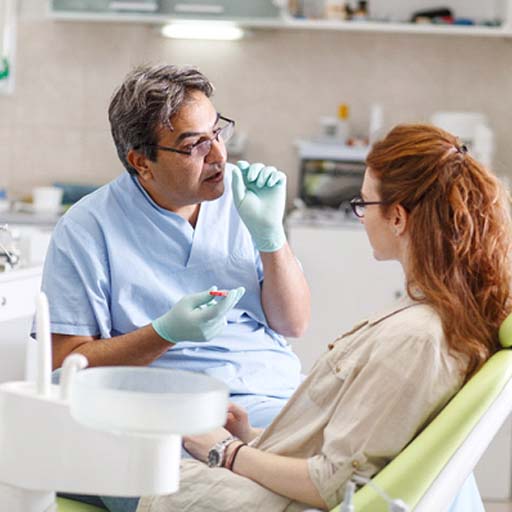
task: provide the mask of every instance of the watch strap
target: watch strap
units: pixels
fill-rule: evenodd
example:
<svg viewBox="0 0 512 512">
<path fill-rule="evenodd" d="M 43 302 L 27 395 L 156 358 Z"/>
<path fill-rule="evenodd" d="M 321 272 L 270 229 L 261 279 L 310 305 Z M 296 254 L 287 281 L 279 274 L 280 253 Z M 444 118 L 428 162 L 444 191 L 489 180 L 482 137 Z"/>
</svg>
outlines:
<svg viewBox="0 0 512 512">
<path fill-rule="evenodd" d="M 226 462 L 224 466 L 227 470 L 233 471 L 233 466 L 238 453 L 242 447 L 247 446 L 247 444 L 243 442 L 240 442 L 240 444 L 234 448 L 229 458 Z"/>
</svg>

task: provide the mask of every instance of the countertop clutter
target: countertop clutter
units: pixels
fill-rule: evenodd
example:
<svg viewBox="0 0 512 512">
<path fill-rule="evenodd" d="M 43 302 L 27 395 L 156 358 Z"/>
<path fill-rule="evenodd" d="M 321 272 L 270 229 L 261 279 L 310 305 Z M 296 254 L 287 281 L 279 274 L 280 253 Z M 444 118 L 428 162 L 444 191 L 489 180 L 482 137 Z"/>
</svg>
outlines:
<svg viewBox="0 0 512 512">
<path fill-rule="evenodd" d="M 290 0 L 288 4 L 288 12 L 292 17 L 300 19 L 320 19 L 361 22 L 361 21 L 380 22 L 449 25 L 459 25 L 470 26 L 477 25 L 493 27 L 502 26 L 504 22 L 503 18 L 499 16 L 489 16 L 479 17 L 463 15 L 449 5 L 432 8 L 414 9 L 414 2 L 410 2 L 407 16 L 381 9 L 379 0 L 370 2 L 365 0 L 352 1 L 340 0 L 310 0 L 306 1 L 296 0 Z"/>
</svg>

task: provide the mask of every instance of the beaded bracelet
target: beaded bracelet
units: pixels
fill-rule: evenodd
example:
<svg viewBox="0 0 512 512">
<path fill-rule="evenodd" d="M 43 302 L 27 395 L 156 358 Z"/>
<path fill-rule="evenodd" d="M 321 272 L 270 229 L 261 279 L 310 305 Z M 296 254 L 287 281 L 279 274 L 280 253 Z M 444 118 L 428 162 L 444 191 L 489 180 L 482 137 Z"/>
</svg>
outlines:
<svg viewBox="0 0 512 512">
<path fill-rule="evenodd" d="M 243 446 L 247 446 L 247 444 L 245 443 L 240 443 L 239 445 L 235 447 L 235 448 L 231 454 L 224 467 L 232 472 L 235 459 L 239 451 Z"/>
</svg>

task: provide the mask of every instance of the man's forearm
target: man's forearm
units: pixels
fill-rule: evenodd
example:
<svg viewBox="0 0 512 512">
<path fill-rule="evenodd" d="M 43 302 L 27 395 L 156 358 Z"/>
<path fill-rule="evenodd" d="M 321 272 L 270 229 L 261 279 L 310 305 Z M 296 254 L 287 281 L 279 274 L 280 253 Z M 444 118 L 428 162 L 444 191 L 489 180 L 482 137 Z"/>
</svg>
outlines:
<svg viewBox="0 0 512 512">
<path fill-rule="evenodd" d="M 66 356 L 72 353 L 79 353 L 87 357 L 90 366 L 129 365 L 143 366 L 151 363 L 167 351 L 173 345 L 160 337 L 150 324 L 127 334 L 107 339 L 97 339 L 93 337 L 61 335 L 57 334 L 52 334 L 53 362 L 54 369 L 61 367 Z"/>
<path fill-rule="evenodd" d="M 302 335 L 309 324 L 310 314 L 310 295 L 309 288 L 301 268 L 287 243 L 280 250 L 268 253 L 260 252 L 264 270 L 264 279 L 262 289 L 262 304 L 269 326 L 282 335 L 293 337 L 298 337 Z"/>
</svg>

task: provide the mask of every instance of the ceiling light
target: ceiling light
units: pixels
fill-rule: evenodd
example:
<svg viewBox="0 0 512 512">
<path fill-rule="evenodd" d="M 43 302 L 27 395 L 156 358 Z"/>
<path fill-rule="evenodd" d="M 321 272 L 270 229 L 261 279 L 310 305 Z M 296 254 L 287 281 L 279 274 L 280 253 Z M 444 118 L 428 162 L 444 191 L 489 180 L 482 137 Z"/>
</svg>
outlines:
<svg viewBox="0 0 512 512">
<path fill-rule="evenodd" d="M 212 23 L 204 22 L 176 22 L 163 26 L 161 32 L 163 36 L 171 38 L 184 39 L 224 40 L 237 40 L 242 38 L 244 34 L 243 29 L 232 23 L 216 22 Z"/>
</svg>

